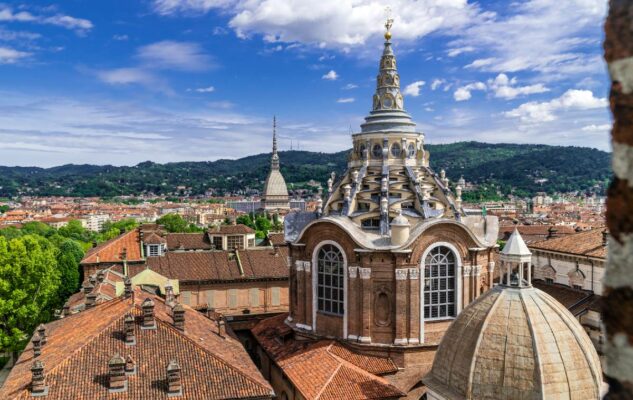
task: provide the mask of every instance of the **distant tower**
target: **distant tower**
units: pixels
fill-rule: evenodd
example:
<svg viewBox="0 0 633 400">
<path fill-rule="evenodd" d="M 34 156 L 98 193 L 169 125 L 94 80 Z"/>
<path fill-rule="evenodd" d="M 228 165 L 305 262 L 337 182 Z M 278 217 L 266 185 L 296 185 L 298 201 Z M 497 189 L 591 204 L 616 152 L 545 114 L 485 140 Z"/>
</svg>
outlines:
<svg viewBox="0 0 633 400">
<path fill-rule="evenodd" d="M 284 179 L 280 171 L 279 157 L 277 151 L 276 126 L 276 119 L 274 116 L 273 123 L 273 145 L 271 161 L 271 168 L 265 183 L 262 199 L 262 208 L 267 211 L 289 210 L 289 197 L 287 187 Z"/>
</svg>

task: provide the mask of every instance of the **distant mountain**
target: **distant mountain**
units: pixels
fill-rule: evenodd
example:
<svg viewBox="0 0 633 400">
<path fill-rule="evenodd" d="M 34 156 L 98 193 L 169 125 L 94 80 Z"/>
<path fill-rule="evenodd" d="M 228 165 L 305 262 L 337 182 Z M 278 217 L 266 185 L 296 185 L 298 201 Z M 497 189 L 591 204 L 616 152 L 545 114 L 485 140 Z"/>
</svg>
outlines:
<svg viewBox="0 0 633 400">
<path fill-rule="evenodd" d="M 131 167 L 80 165 L 65 165 L 46 169 L 34 167 L 0 167 L 0 196 L 35 195 L 96 196 L 109 197 L 140 193 L 175 194 L 179 185 L 190 188 L 192 194 L 201 194 L 211 188 L 221 193 L 247 189 L 261 189 L 270 166 L 270 153 L 254 155 L 235 160 L 219 160 L 212 162 L 183 162 L 160 164 L 147 161 Z M 602 192 L 609 178 L 609 153 L 590 148 L 537 145 L 493 144 L 473 142 L 460 142 L 452 144 L 426 145 L 431 154 L 431 166 L 437 171 L 444 168 L 452 182 L 462 177 L 478 186 L 478 190 L 467 195 L 472 198 L 494 198 L 500 193 L 504 195 L 512 193 L 525 197 L 539 191 L 554 192 L 584 191 Z M 332 171 L 341 174 L 345 169 L 348 151 L 333 153 L 321 153 L 302 151 L 282 151 L 280 155 L 282 173 L 291 188 L 307 187 L 306 182 L 313 180 L 324 183 Z"/>
</svg>

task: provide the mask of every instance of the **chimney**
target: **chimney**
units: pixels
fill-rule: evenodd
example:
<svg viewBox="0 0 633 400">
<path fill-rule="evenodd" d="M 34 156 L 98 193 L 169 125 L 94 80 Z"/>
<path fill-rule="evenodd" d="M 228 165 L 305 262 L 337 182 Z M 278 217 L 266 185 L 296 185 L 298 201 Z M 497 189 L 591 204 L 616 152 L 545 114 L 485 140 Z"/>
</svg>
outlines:
<svg viewBox="0 0 633 400">
<path fill-rule="evenodd" d="M 62 311 L 63 318 L 69 315 L 70 315 L 70 305 L 68 301 L 66 301 L 63 306 Z"/>
<path fill-rule="evenodd" d="M 172 310 L 173 326 L 182 331 L 184 331 L 185 327 L 185 312 L 184 308 L 181 303 L 177 303 L 173 306 Z"/>
<path fill-rule="evenodd" d="M 41 343 L 41 338 L 37 332 L 33 335 L 31 342 L 32 340 L 33 347 L 34 357 L 37 357 L 41 355 L 41 347 L 42 341 Z"/>
<path fill-rule="evenodd" d="M 173 307 L 175 303 L 175 298 L 173 290 L 173 288 L 171 284 L 167 284 L 166 286 L 165 284 L 165 292 L 166 304 L 170 306 L 171 307 Z"/>
<path fill-rule="evenodd" d="M 167 367 L 168 394 L 168 397 L 173 397 L 182 396 L 181 367 L 175 359 L 171 360 Z"/>
<path fill-rule="evenodd" d="M 608 232 L 606 229 L 602 231 L 602 246 L 607 246 L 608 242 Z"/>
<path fill-rule="evenodd" d="M 136 366 L 135 362 L 132 357 L 129 354 L 126 358 L 125 367 L 125 371 L 126 375 L 135 375 L 136 373 Z"/>
<path fill-rule="evenodd" d="M 220 318 L 217 322 L 218 326 L 218 335 L 223 338 L 226 337 L 226 327 L 225 323 L 224 318 Z"/>
<path fill-rule="evenodd" d="M 136 343 L 134 328 L 134 324 L 135 320 L 132 314 L 128 313 L 125 317 L 124 322 L 124 327 L 125 341 L 126 345 L 135 345 Z"/>
<path fill-rule="evenodd" d="M 96 302 L 97 294 L 93 292 L 89 292 L 86 296 L 85 305 L 85 309 L 89 309 L 94 307 L 96 304 Z"/>
<path fill-rule="evenodd" d="M 115 354 L 110 360 L 108 364 L 109 369 L 109 373 L 108 375 L 109 379 L 108 386 L 110 393 L 123 392 L 127 391 L 127 378 L 125 372 L 126 361 L 120 354 Z"/>
<path fill-rule="evenodd" d="M 31 392 L 32 397 L 39 397 L 48 395 L 48 386 L 46 386 L 44 370 L 44 363 L 39 360 L 34 360 L 32 364 L 31 371 L 32 375 Z"/>
<path fill-rule="evenodd" d="M 124 294 L 125 298 L 130 298 L 132 294 L 132 285 L 131 280 L 127 275 L 124 280 Z"/>
<path fill-rule="evenodd" d="M 152 299 L 148 297 L 143 302 L 141 306 L 143 311 L 142 329 L 156 329 L 156 324 L 154 312 L 154 307 L 155 303 Z"/>
<path fill-rule="evenodd" d="M 41 345 L 42 345 L 46 344 L 47 340 L 46 333 L 46 329 L 44 325 L 45 324 L 40 324 L 37 329 L 37 331 L 40 337 L 41 341 Z"/>
<path fill-rule="evenodd" d="M 557 232 L 559 231 L 553 226 L 551 226 L 548 230 L 548 234 L 546 238 L 546 239 L 550 239 L 558 237 Z"/>
</svg>

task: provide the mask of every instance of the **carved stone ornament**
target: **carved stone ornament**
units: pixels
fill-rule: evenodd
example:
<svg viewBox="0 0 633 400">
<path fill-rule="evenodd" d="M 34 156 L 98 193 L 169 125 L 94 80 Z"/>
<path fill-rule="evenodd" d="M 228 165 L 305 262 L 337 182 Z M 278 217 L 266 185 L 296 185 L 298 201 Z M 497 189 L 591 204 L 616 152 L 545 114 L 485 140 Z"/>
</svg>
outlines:
<svg viewBox="0 0 633 400">
<path fill-rule="evenodd" d="M 359 272 L 361 277 L 361 279 L 370 279 L 371 275 L 371 268 L 359 268 Z"/>
<path fill-rule="evenodd" d="M 304 271 L 306 272 L 310 272 L 311 264 L 312 263 L 308 261 L 304 261 L 303 266 Z"/>
<path fill-rule="evenodd" d="M 468 265 L 464 265 L 466 266 L 463 266 L 463 276 L 469 276 L 471 275 L 471 271 L 472 267 Z"/>
<path fill-rule="evenodd" d="M 404 268 L 406 269 L 396 269 L 395 272 L 396 276 L 396 280 L 405 280 L 407 279 L 407 275 L 408 269 Z"/>
<path fill-rule="evenodd" d="M 358 274 L 358 271 L 359 267 L 351 266 L 349 267 L 348 268 L 348 272 L 349 278 L 357 278 Z"/>
<path fill-rule="evenodd" d="M 299 260 L 298 260 L 296 261 L 295 262 L 295 266 L 297 271 L 303 271 L 303 261 Z"/>
<path fill-rule="evenodd" d="M 415 280 L 419 279 L 419 269 L 417 268 L 410 268 L 409 271 L 409 277 L 411 280 Z"/>
</svg>

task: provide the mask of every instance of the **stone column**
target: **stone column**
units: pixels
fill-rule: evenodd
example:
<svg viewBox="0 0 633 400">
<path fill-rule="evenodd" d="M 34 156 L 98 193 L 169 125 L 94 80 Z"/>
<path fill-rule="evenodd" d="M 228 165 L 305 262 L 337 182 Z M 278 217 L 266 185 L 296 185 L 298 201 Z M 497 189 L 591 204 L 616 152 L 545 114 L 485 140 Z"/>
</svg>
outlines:
<svg viewBox="0 0 633 400">
<path fill-rule="evenodd" d="M 361 335 L 358 340 L 363 343 L 371 343 L 371 312 L 372 308 L 371 303 L 371 292 L 372 288 L 371 273 L 371 268 L 359 268 L 359 272 L 361 280 L 362 290 L 362 294 L 361 311 L 362 315 L 361 322 Z"/>
<path fill-rule="evenodd" d="M 403 268 L 401 269 L 395 269 L 395 281 L 396 285 L 395 302 L 395 337 L 394 344 L 399 345 L 405 345 L 408 343 L 407 330 L 407 305 L 409 296 L 408 291 L 407 279 L 408 275 L 408 268 Z"/>
<path fill-rule="evenodd" d="M 496 262 L 492 261 L 488 263 L 488 289 L 490 289 L 493 287 L 494 279 L 494 275 L 495 263 Z"/>
<path fill-rule="evenodd" d="M 471 285 L 471 265 L 463 265 L 462 270 L 463 275 L 461 278 L 463 283 L 462 286 L 463 293 L 462 296 L 463 301 L 463 305 L 462 309 L 466 307 L 470 303 L 471 295 L 471 289 L 470 291 Z"/>
<path fill-rule="evenodd" d="M 297 295 L 296 304 L 296 308 L 293 313 L 293 318 L 297 324 L 304 324 L 306 320 L 305 309 L 306 296 L 305 291 L 303 267 L 303 261 L 297 260 L 295 263 L 296 285 L 296 297 Z"/>
<path fill-rule="evenodd" d="M 477 266 L 473 266 L 473 271 L 472 269 L 473 277 L 474 293 L 473 300 L 479 297 L 481 293 L 481 283 L 480 279 L 481 271 L 482 268 L 481 265 L 475 265 Z"/>
<path fill-rule="evenodd" d="M 408 340 L 409 344 L 419 344 L 420 328 L 420 289 L 419 268 L 409 268 L 409 329 Z"/>
<path fill-rule="evenodd" d="M 348 300 L 347 304 L 348 322 L 348 339 L 353 340 L 357 340 L 360 333 L 359 331 L 360 309 L 359 305 L 360 303 L 360 297 L 359 289 L 360 283 L 358 277 L 358 273 L 359 267 L 355 266 L 350 266 L 348 269 L 348 292 L 346 295 Z"/>
<path fill-rule="evenodd" d="M 305 329 L 309 330 L 313 330 L 315 325 L 313 309 L 314 305 L 315 299 L 313 288 L 311 262 L 307 261 L 303 261 L 303 268 L 304 294 L 305 292 L 304 301 L 304 317 Z"/>
</svg>

